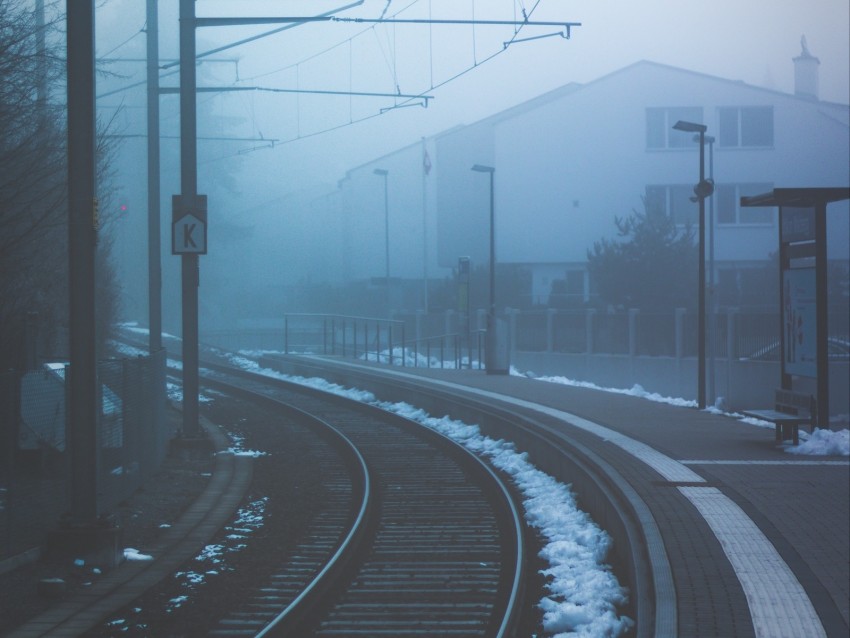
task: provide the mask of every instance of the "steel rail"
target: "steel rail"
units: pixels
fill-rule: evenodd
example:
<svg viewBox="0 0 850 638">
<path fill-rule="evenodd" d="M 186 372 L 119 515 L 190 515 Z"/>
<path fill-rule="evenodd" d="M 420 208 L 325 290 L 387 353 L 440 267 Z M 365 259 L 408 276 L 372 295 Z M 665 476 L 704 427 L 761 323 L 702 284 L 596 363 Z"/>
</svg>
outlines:
<svg viewBox="0 0 850 638">
<path fill-rule="evenodd" d="M 298 393 L 342 403 L 365 413 L 375 413 L 382 419 L 392 421 L 420 434 L 440 441 L 477 466 L 498 489 L 500 501 L 508 508 L 512 538 L 511 545 L 515 550 L 511 560 L 513 564 L 513 575 L 506 597 L 506 601 L 494 638 L 506 638 L 513 635 L 521 613 L 520 606 L 523 600 L 526 574 L 525 537 L 525 523 L 510 490 L 501 477 L 482 459 L 455 441 L 412 420 L 374 406 L 291 381 L 284 380 L 218 363 L 202 358 L 203 367 L 212 371 L 236 376 L 272 387 L 285 387 Z M 312 592 L 324 592 L 328 577 L 332 578 L 339 570 L 332 569 L 323 571 L 301 596 L 279 615 L 256 636 L 261 637 L 280 635 L 283 629 L 297 622 L 314 601 Z M 293 411 L 309 416 L 312 420 L 317 418 L 301 409 L 258 392 L 240 388 L 239 390 L 253 395 L 258 399 L 269 399 Z M 234 387 L 219 380 L 211 379 L 202 368 L 201 373 L 205 383 L 226 385 L 231 392 Z M 334 557 L 334 563 L 343 563 L 344 556 Z"/>
</svg>

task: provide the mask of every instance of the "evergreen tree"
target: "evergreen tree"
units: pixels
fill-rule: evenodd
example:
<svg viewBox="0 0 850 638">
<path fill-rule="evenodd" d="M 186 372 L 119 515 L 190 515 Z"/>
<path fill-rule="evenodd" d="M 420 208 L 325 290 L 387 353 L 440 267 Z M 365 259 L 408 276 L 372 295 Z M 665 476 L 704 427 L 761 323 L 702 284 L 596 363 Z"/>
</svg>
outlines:
<svg viewBox="0 0 850 638">
<path fill-rule="evenodd" d="M 588 268 L 595 293 L 602 305 L 626 308 L 636 308 L 646 312 L 665 312 L 676 307 L 694 308 L 697 301 L 697 283 L 698 252 L 694 240 L 695 233 L 691 227 L 679 228 L 665 212 L 649 209 L 644 201 L 645 213 L 634 211 L 626 218 L 615 218 L 618 239 L 603 238 L 594 243 L 593 249 L 588 251 Z"/>
</svg>

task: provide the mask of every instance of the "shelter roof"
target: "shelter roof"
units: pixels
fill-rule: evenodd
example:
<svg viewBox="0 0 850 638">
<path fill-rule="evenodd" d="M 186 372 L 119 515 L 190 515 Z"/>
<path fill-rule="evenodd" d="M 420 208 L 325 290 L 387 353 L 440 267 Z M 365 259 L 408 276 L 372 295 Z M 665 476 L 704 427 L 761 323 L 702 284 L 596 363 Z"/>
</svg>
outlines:
<svg viewBox="0 0 850 638">
<path fill-rule="evenodd" d="M 740 202 L 741 207 L 759 207 L 782 206 L 808 207 L 850 199 L 850 187 L 809 187 L 807 188 L 776 188 L 769 192 L 749 197 L 741 197 Z"/>
</svg>

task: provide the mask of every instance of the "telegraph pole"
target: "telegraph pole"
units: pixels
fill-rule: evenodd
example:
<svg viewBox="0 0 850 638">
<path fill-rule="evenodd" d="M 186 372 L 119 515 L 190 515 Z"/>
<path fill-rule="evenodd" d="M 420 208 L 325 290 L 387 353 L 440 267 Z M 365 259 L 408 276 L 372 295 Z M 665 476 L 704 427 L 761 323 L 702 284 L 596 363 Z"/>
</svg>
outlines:
<svg viewBox="0 0 850 638">
<path fill-rule="evenodd" d="M 68 437 L 71 456 L 71 516 L 74 526 L 92 526 L 97 521 L 97 467 L 98 463 L 97 426 L 98 419 L 95 340 L 95 253 L 98 221 L 95 182 L 95 60 L 94 0 L 66 0 L 67 20 L 68 178 L 69 250 L 69 343 L 70 365 L 68 384 Z"/>
<path fill-rule="evenodd" d="M 147 188 L 148 210 L 148 248 L 149 348 L 150 354 L 159 351 L 162 347 L 161 278 L 161 262 L 160 153 L 159 65 L 158 29 L 158 0 L 146 0 L 147 126 Z"/>
<path fill-rule="evenodd" d="M 173 214 L 173 253 L 181 255 L 183 379 L 183 437 L 196 438 L 200 435 L 199 419 L 198 292 L 199 280 L 198 235 L 191 234 L 197 225 L 182 223 L 182 219 L 195 213 L 194 218 L 205 223 L 207 214 L 204 209 L 202 221 L 196 206 L 197 198 L 197 132 L 196 127 L 195 0 L 180 0 L 180 72 L 181 194 L 175 202 Z M 203 228 L 204 241 L 201 251 L 206 252 L 205 232 Z"/>
</svg>

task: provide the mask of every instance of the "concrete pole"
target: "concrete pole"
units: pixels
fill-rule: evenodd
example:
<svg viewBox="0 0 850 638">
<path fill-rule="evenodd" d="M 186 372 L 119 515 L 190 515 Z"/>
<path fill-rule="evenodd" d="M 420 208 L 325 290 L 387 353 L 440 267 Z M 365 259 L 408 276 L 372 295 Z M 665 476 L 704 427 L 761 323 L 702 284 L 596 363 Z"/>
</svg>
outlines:
<svg viewBox="0 0 850 638">
<path fill-rule="evenodd" d="M 706 344 L 705 289 L 706 285 L 705 272 L 705 256 L 706 252 L 705 229 L 705 196 L 701 193 L 697 193 L 699 204 L 699 241 L 698 286 L 699 295 L 698 304 L 698 408 L 703 410 L 706 406 Z M 700 141 L 699 183 L 701 187 L 705 182 L 705 129 L 699 131 Z"/>
<path fill-rule="evenodd" d="M 94 0 L 66 0 L 67 30 L 68 162 L 70 328 L 69 332 L 70 378 L 66 380 L 68 391 L 68 438 L 71 455 L 71 518 L 75 525 L 92 525 L 97 521 L 98 411 L 97 401 L 95 309 L 95 254 L 98 224 L 95 179 L 95 54 Z"/>
<path fill-rule="evenodd" d="M 194 202 L 197 197 L 197 162 L 195 32 L 195 0 L 180 0 L 180 72 L 181 198 L 182 202 Z M 198 437 L 200 433 L 199 420 L 198 290 L 199 282 L 199 263 L 197 254 L 182 254 L 181 259 L 183 375 L 183 436 L 189 438 Z"/>
<path fill-rule="evenodd" d="M 146 0 L 147 87 L 147 188 L 148 210 L 148 246 L 149 350 L 152 354 L 162 348 L 161 276 L 161 236 L 160 135 L 159 80 L 158 17 L 158 0 Z"/>
</svg>

